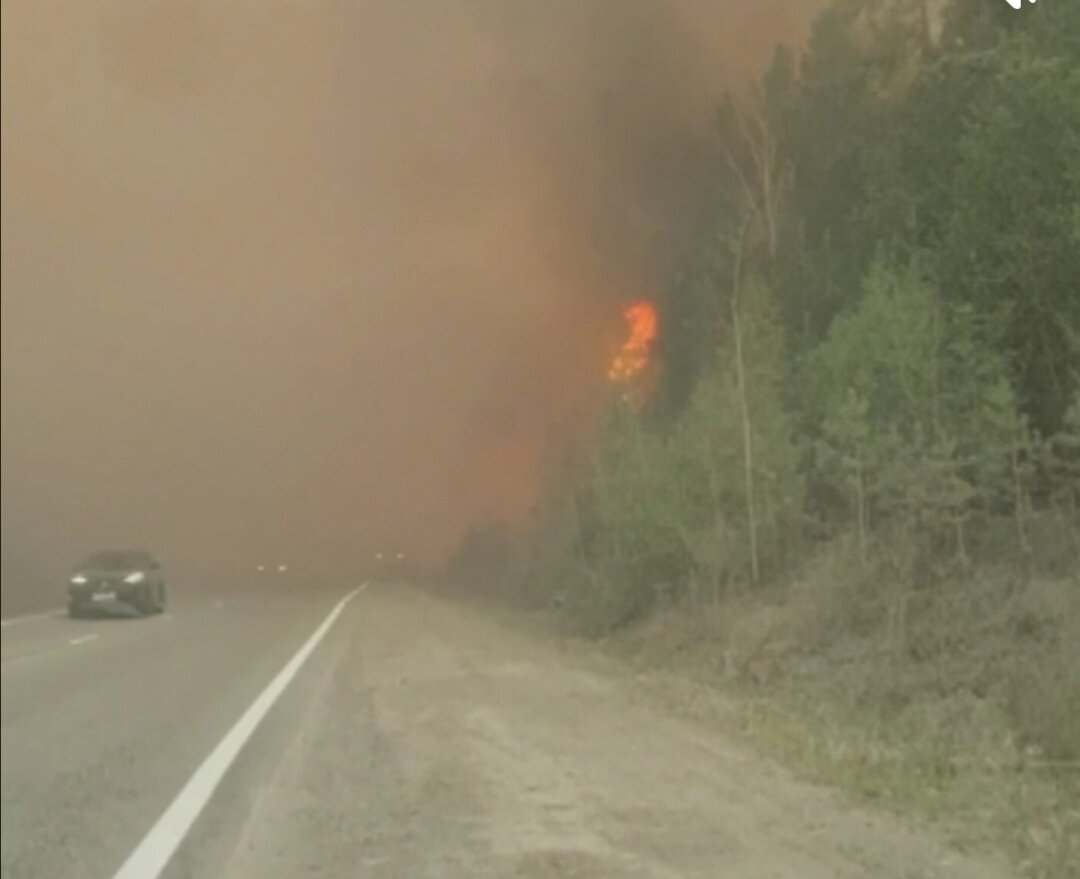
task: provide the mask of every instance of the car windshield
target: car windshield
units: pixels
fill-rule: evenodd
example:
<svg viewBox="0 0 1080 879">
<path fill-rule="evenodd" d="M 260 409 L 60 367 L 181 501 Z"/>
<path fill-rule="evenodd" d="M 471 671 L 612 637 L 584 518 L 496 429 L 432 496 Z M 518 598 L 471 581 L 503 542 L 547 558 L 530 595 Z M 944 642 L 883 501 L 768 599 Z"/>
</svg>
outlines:
<svg viewBox="0 0 1080 879">
<path fill-rule="evenodd" d="M 88 556 L 80 566 L 82 568 L 104 570 L 117 570 L 140 569 L 150 567 L 152 563 L 151 559 L 146 553 L 129 551 L 105 551 L 94 553 Z"/>
</svg>

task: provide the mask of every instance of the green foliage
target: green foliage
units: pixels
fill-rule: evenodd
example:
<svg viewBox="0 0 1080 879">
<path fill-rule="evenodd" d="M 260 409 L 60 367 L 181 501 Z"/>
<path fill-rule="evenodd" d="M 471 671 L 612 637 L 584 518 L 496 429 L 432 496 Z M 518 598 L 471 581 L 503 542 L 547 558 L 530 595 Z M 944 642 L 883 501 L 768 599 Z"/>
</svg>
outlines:
<svg viewBox="0 0 1080 879">
<path fill-rule="evenodd" d="M 574 497 L 563 549 L 558 588 L 568 593 L 567 611 L 595 633 L 611 632 L 675 598 L 697 606 L 749 585 L 772 583 L 825 553 L 837 561 L 827 578 L 832 599 L 814 604 L 816 614 L 833 621 L 810 647 L 844 640 L 882 642 L 869 661 L 893 684 L 902 668 L 922 674 L 906 697 L 933 695 L 951 712 L 961 698 L 933 689 L 956 685 L 974 705 L 998 704 L 982 693 L 997 680 L 1016 695 L 1001 716 L 1010 749 L 1023 740 L 1051 758 L 1076 759 L 1075 579 L 1063 583 L 1074 604 L 1026 611 L 1007 592 L 976 597 L 987 573 L 1035 592 L 1041 578 L 1080 569 L 1080 4 L 1062 0 L 1017 16 L 1002 3 L 952 0 L 940 31 L 927 25 L 923 5 L 886 0 L 835 0 L 819 19 L 801 60 L 781 50 L 759 87 L 725 98 L 716 117 L 717 152 L 708 240 L 683 260 L 662 298 L 662 387 L 644 414 L 615 403 Z M 949 789 L 961 774 L 935 745 L 922 778 L 914 766 L 870 772 L 876 788 Z M 892 730 L 898 709 L 876 679 L 868 692 L 881 701 L 881 729 Z M 983 639 L 1000 628 L 1000 643 L 1031 639 L 1027 664 Z M 951 715 L 940 723 L 947 744 L 956 727 Z M 947 665 L 971 658 L 969 678 Z M 1056 843 L 1047 863 L 1072 857 Z M 923 718 L 911 715 L 906 730 L 922 732 Z"/>
<path fill-rule="evenodd" d="M 1043 435 L 1056 431 L 1075 384 L 1069 365 L 1080 360 L 1080 300 L 1075 285 L 1080 273 L 1080 100 L 1080 12 L 1075 4 L 1060 4 L 1019 20 L 1009 10 L 975 0 L 957 0 L 950 8 L 943 36 L 934 44 L 915 5 L 880 2 L 835 2 L 818 21 L 795 85 L 771 110 L 782 145 L 780 161 L 790 167 L 794 185 L 787 203 L 777 258 L 770 267 L 779 307 L 796 354 L 823 340 L 835 318 L 862 295 L 861 281 L 875 258 L 884 254 L 897 263 L 919 254 L 947 303 L 971 305 L 993 327 L 993 344 L 1007 358 L 1022 411 Z"/>
<path fill-rule="evenodd" d="M 703 587 L 713 593 L 724 583 L 746 581 L 749 563 L 744 550 L 750 525 L 743 450 L 744 427 L 731 345 L 725 345 L 696 385 L 677 423 L 666 429 L 650 428 L 647 418 L 621 406 L 615 408 L 595 450 L 593 475 L 578 497 L 582 517 L 579 549 L 586 562 L 595 572 L 601 614 L 609 625 L 617 626 L 649 610 L 657 601 Z M 783 338 L 762 285 L 749 284 L 741 323 L 754 481 L 755 528 L 768 556 L 768 571 L 784 565 L 802 501 L 798 451 L 783 400 Z"/>
<path fill-rule="evenodd" d="M 1051 438 L 1045 449 L 1046 457 L 1045 467 L 1050 485 L 1050 500 L 1066 513 L 1074 528 L 1074 540 L 1080 550 L 1080 392 L 1077 392 L 1063 419 L 1062 429 Z"/>
<path fill-rule="evenodd" d="M 969 303 L 985 313 L 1002 316 L 1001 339 L 1011 358 L 1020 392 L 1032 421 L 1043 431 L 1056 431 L 1073 388 L 1069 369 L 1080 353 L 1071 337 L 1080 325 L 1080 298 L 1077 294 L 1080 259 L 1075 219 L 1080 201 L 1080 69 L 1078 58 L 1046 57 L 1029 38 L 1010 38 L 997 49 L 995 64 L 969 112 L 966 127 L 959 141 L 940 253 L 943 286 L 956 300 Z"/>
<path fill-rule="evenodd" d="M 767 291 L 758 283 L 748 285 L 741 322 L 754 494 L 755 523 L 760 543 L 766 551 L 766 571 L 784 567 L 802 500 L 802 482 L 799 470 L 799 453 L 790 416 L 785 405 L 784 381 L 785 375 L 782 333 L 770 305 Z M 749 525 L 744 452 L 744 428 L 729 325 L 726 330 L 728 340 L 715 359 L 713 367 L 696 388 L 687 412 L 674 431 L 682 448 L 688 448 L 709 494 L 708 516 L 691 523 L 690 538 L 700 565 L 715 568 L 715 543 L 721 541 L 729 554 L 725 573 L 716 570 L 700 572 L 713 584 L 722 575 L 735 582 L 745 580 L 749 563 L 735 547 L 745 547 Z"/>
<path fill-rule="evenodd" d="M 936 291 L 913 269 L 901 274 L 880 261 L 875 263 L 863 286 L 864 294 L 856 307 L 838 317 L 826 342 L 806 357 L 808 380 L 819 415 L 826 420 L 834 408 L 849 398 L 852 391 L 865 402 L 867 418 L 886 431 L 899 430 L 905 440 L 931 432 L 935 418 L 935 398 L 939 384 L 942 310 Z"/>
<path fill-rule="evenodd" d="M 784 161 L 791 164 L 794 183 L 784 235 L 773 271 L 778 279 L 779 304 L 792 337 L 805 347 L 821 340 L 836 316 L 858 296 L 861 279 L 881 246 L 892 247 L 906 221 L 903 202 L 904 169 L 898 159 L 898 137 L 912 63 L 927 51 L 921 15 L 911 15 L 912 5 L 844 1 L 830 5 L 815 24 L 802 64 L 795 97 L 778 110 Z"/>
<path fill-rule="evenodd" d="M 712 363 L 715 354 L 716 332 L 721 325 L 720 314 L 722 303 L 716 293 L 720 276 L 729 277 L 730 269 L 723 257 L 711 249 L 698 255 L 693 265 L 673 282 L 661 305 L 661 324 L 663 328 L 657 352 L 664 365 L 664 379 L 650 414 L 655 420 L 671 422 L 677 419 L 688 402 L 696 384 Z"/>
<path fill-rule="evenodd" d="M 958 552 L 964 553 L 959 527 L 972 508 L 1004 498 L 1017 503 L 1018 482 L 1029 488 L 1031 439 L 1012 392 L 1005 363 L 985 340 L 982 322 L 968 308 L 949 308 L 916 265 L 898 273 L 879 260 L 871 267 L 859 304 L 836 320 L 827 340 L 805 359 L 808 407 L 818 428 L 816 461 L 824 483 L 838 497 L 855 497 L 856 523 L 861 530 L 870 519 L 897 519 L 916 529 L 956 531 Z"/>
<path fill-rule="evenodd" d="M 668 438 L 647 431 L 639 414 L 620 407 L 614 410 L 594 454 L 594 473 L 579 499 L 581 526 L 579 550 L 586 564 L 598 575 L 594 581 L 598 594 L 593 597 L 604 622 L 615 627 L 651 609 L 661 590 L 685 579 L 689 562 L 680 540 L 680 525 L 694 514 L 694 497 L 683 493 L 688 480 L 683 470 L 688 462 L 673 453 Z"/>
<path fill-rule="evenodd" d="M 820 16 L 801 59 L 782 49 L 759 85 L 726 97 L 717 111 L 715 175 L 701 185 L 711 196 L 709 240 L 685 257 L 662 298 L 662 387 L 644 416 L 616 408 L 595 452 L 593 473 L 577 493 L 574 556 L 605 609 L 601 616 L 615 622 L 646 612 L 662 595 L 706 595 L 789 568 L 807 539 L 850 529 L 858 534 L 862 560 L 893 537 L 910 554 L 937 554 L 969 566 L 968 531 L 987 517 L 1007 517 L 1028 554 L 1030 521 L 1045 503 L 1076 515 L 1080 444 L 1080 294 L 1080 5 L 1060 3 L 1019 18 L 1001 4 L 954 0 L 940 29 L 930 25 L 921 5 L 879 0 L 837 0 Z"/>
</svg>

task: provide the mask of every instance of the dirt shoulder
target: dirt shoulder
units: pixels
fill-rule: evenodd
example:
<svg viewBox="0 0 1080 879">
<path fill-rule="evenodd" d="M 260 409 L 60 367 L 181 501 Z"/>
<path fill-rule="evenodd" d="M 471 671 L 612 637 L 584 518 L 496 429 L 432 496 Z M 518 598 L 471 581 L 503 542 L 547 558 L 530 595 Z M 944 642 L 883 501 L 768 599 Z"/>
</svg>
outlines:
<svg viewBox="0 0 1080 879">
<path fill-rule="evenodd" d="M 961 857 L 892 818 L 847 804 L 836 793 L 804 783 L 699 724 L 680 718 L 647 694 L 617 664 L 511 628 L 469 607 L 402 587 L 370 589 L 342 620 L 349 644 L 322 684 L 302 727 L 251 815 L 226 875 L 238 877 L 353 876 L 510 877 L 796 877 L 800 879 L 977 877 L 983 879 L 1009 875 L 1001 866 Z"/>
</svg>

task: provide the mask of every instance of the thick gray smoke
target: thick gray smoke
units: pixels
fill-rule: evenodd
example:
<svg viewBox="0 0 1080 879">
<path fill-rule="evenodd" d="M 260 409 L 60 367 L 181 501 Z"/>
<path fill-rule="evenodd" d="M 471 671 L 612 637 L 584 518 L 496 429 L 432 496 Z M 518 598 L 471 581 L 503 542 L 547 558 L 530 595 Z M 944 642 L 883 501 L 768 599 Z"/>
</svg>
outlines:
<svg viewBox="0 0 1080 879">
<path fill-rule="evenodd" d="M 777 40 L 799 37 L 812 4 L 687 0 L 551 0 L 547 2 L 279 0 L 5 0 L 3 8 L 3 534 L 5 595 L 54 582 L 78 553 L 99 545 L 144 545 L 193 569 L 242 569 L 273 553 L 316 572 L 359 563 L 385 547 L 437 561 L 470 520 L 515 515 L 531 503 L 538 453 L 554 424 L 573 424 L 602 378 L 607 323 L 622 299 L 648 294 L 697 195 L 714 105 L 726 82 L 760 66 Z"/>
</svg>

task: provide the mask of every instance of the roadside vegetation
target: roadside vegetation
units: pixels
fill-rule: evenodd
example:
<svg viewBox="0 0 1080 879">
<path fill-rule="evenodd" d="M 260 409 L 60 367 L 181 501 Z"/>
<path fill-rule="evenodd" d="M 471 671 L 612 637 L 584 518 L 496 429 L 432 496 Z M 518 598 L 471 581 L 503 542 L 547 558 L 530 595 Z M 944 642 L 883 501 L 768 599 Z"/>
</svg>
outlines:
<svg viewBox="0 0 1080 879">
<path fill-rule="evenodd" d="M 1027 877 L 1080 876 L 1080 5 L 1047 2 L 1017 15 L 1004 3 L 837 0 L 821 15 L 804 53 L 779 52 L 761 83 L 730 96 L 718 110 L 712 202 L 701 235 L 688 242 L 661 297 L 661 380 L 648 406 L 629 406 L 618 392 L 590 456 L 562 463 L 528 535 L 511 546 L 498 530 L 471 534 L 452 567 L 464 578 L 488 573 L 531 607 L 555 608 L 565 629 L 605 641 L 638 663 L 644 686 L 679 672 L 687 701 L 803 773 L 949 827 L 961 843 L 1001 842 Z"/>
</svg>

